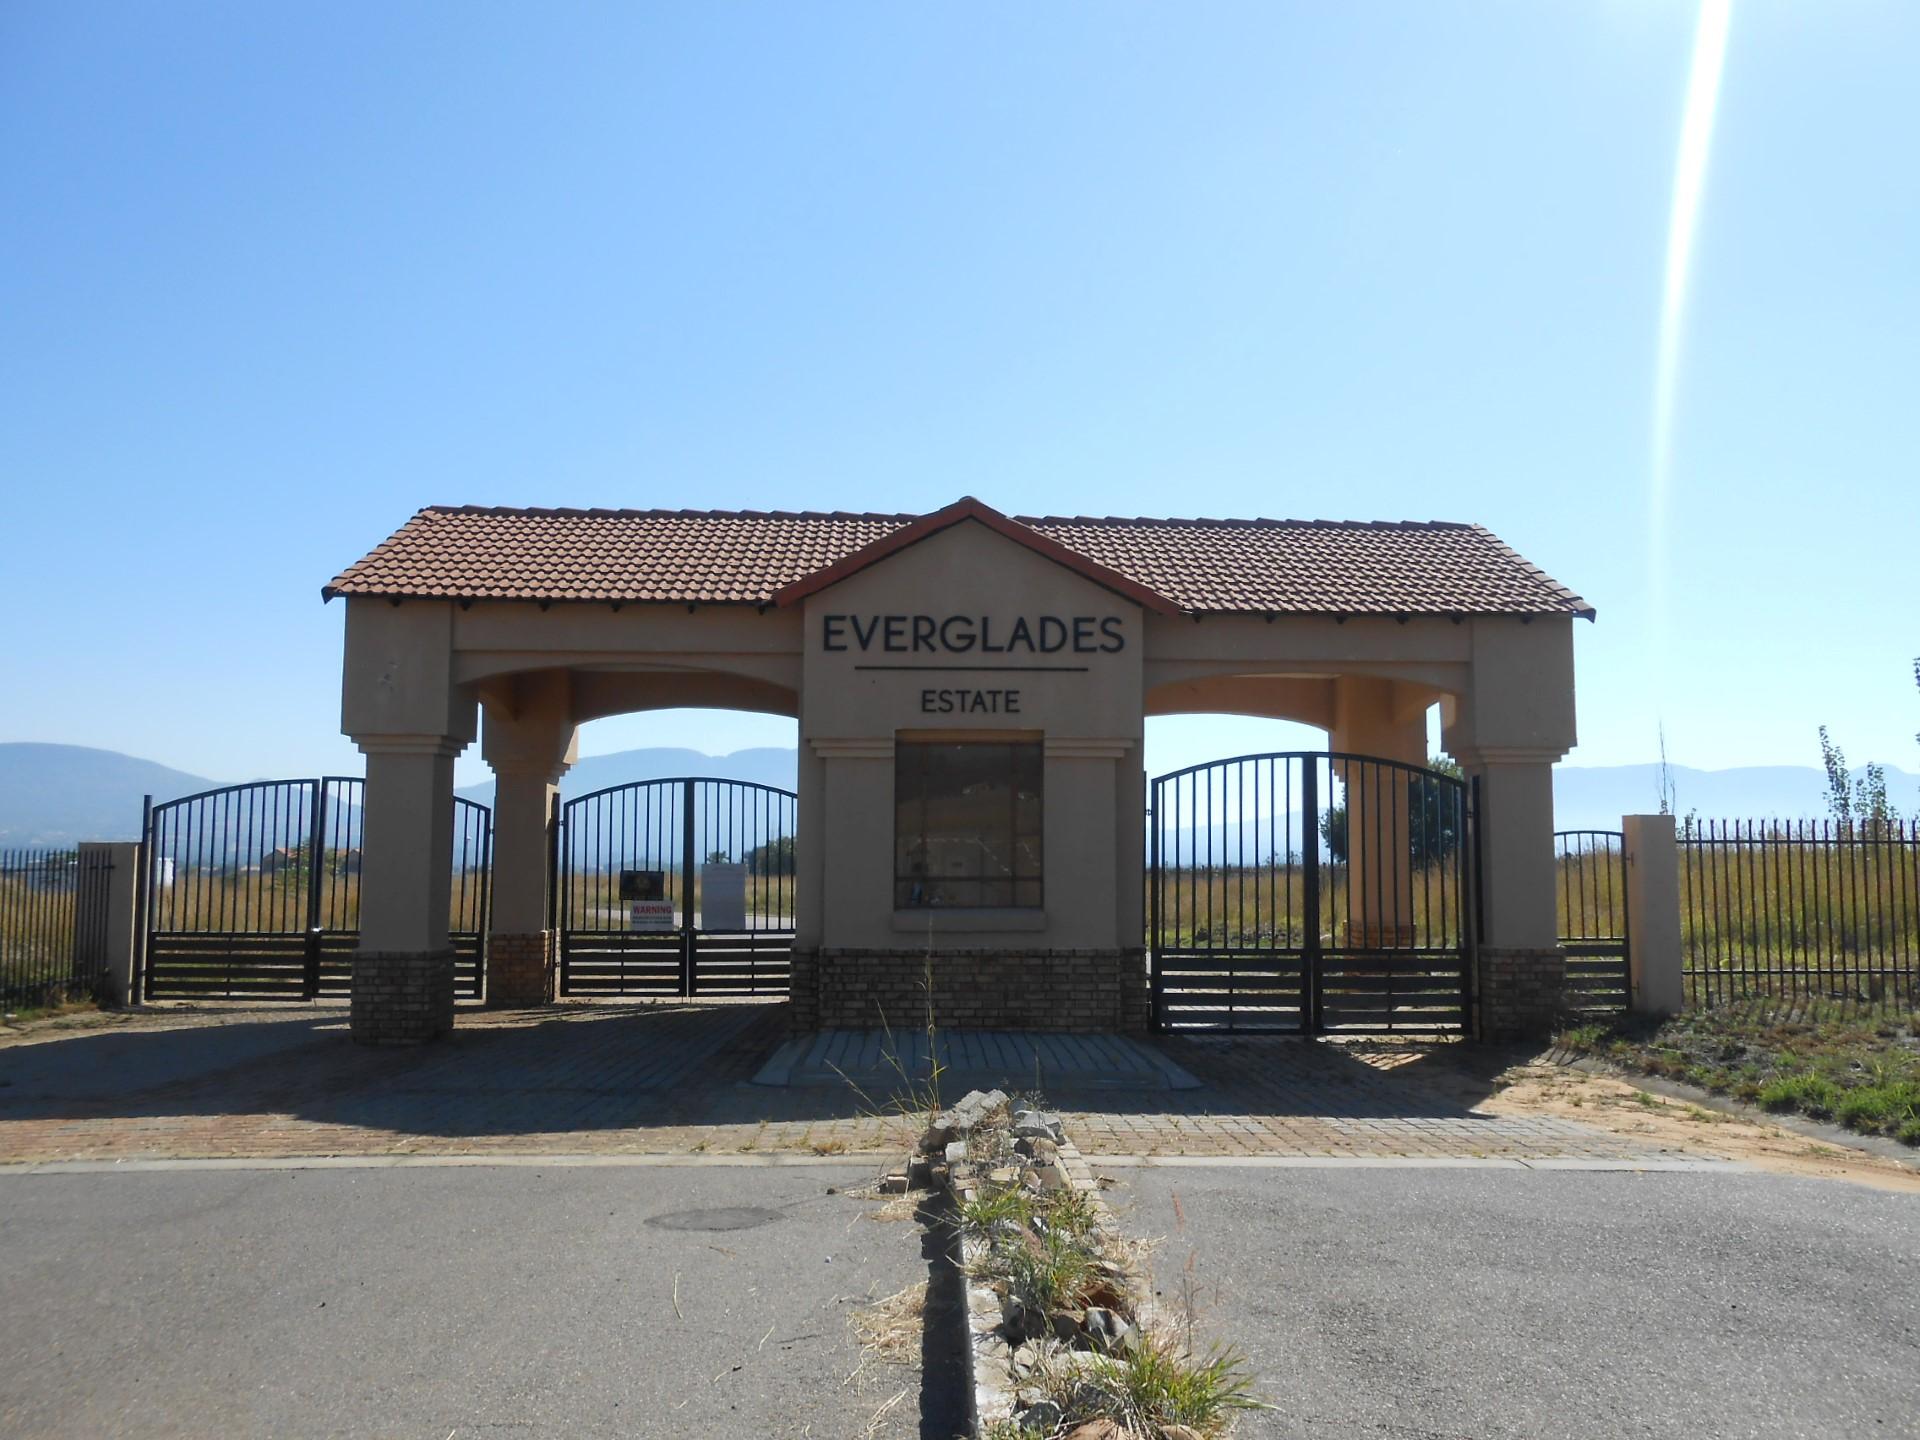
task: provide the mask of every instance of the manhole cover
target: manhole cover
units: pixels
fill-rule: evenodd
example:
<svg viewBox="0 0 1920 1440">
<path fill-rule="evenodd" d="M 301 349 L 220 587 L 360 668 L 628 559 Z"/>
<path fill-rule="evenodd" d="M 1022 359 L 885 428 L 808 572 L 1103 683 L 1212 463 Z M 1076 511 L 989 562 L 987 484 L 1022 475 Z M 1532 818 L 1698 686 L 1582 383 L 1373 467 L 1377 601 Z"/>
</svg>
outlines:
<svg viewBox="0 0 1920 1440">
<path fill-rule="evenodd" d="M 775 1222 L 783 1218 L 778 1211 L 753 1207 L 720 1207 L 674 1212 L 649 1218 L 645 1224 L 671 1230 L 713 1232 L 746 1230 Z"/>
</svg>

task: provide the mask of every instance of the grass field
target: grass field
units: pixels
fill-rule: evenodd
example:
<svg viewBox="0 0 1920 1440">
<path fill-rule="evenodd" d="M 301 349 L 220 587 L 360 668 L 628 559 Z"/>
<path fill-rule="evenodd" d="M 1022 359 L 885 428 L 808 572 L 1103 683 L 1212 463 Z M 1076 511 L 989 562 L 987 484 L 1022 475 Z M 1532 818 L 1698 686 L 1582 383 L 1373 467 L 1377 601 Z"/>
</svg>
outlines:
<svg viewBox="0 0 1920 1440">
<path fill-rule="evenodd" d="M 1167 869 L 1160 874 L 1158 901 L 1162 936 L 1171 946 L 1220 949 L 1295 949 L 1304 943 L 1308 918 L 1305 869 L 1297 866 Z M 1319 937 L 1327 946 L 1360 945 L 1367 925 L 1399 927 L 1403 947 L 1440 948 L 1458 944 L 1463 911 L 1458 866 L 1451 860 L 1412 869 L 1404 889 L 1362 891 L 1354 885 L 1348 866 L 1329 862 L 1319 866 Z"/>
</svg>

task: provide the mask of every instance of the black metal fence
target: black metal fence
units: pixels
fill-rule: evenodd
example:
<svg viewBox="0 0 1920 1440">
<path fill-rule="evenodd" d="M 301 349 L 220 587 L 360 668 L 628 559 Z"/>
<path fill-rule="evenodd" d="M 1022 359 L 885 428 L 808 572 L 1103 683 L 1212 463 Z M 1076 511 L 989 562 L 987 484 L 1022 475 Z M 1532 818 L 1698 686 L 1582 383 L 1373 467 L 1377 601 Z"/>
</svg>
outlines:
<svg viewBox="0 0 1920 1440">
<path fill-rule="evenodd" d="M 111 858 L 108 853 L 67 849 L 19 849 L 0 851 L 0 1002 L 9 1011 L 53 1005 L 69 1000 L 98 997 L 103 982 Z"/>
<path fill-rule="evenodd" d="M 1920 1002 L 1920 823 L 1689 820 L 1679 830 L 1684 971 L 1689 1005 L 1706 1005 L 1758 997 L 1813 998 L 1909 1009 Z"/>
<path fill-rule="evenodd" d="M 1558 937 L 1566 962 L 1566 992 L 1569 1008 L 1586 1013 L 1623 1012 L 1629 1005 L 1628 943 L 1629 931 L 1623 832 L 1606 830 L 1568 830 L 1555 833 Z"/>
</svg>

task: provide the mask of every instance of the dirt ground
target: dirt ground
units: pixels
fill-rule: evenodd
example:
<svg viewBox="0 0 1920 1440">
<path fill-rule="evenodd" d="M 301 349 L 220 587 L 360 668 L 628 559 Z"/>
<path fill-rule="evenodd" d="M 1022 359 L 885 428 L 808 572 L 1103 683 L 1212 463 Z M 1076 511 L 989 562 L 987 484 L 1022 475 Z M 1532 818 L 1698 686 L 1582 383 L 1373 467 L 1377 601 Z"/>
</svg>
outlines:
<svg viewBox="0 0 1920 1440">
<path fill-rule="evenodd" d="M 1742 1118 L 1639 1090 L 1627 1078 L 1593 1074 L 1544 1056 L 1530 1063 L 1514 1066 L 1501 1077 L 1501 1088 L 1478 1103 L 1482 1112 L 1501 1115 L 1569 1119 L 1647 1141 L 1650 1146 L 1699 1150 L 1777 1173 L 1812 1178 L 1847 1181 L 1889 1191 L 1920 1194 L 1920 1169 L 1862 1150 L 1825 1144 L 1774 1125 Z"/>
</svg>

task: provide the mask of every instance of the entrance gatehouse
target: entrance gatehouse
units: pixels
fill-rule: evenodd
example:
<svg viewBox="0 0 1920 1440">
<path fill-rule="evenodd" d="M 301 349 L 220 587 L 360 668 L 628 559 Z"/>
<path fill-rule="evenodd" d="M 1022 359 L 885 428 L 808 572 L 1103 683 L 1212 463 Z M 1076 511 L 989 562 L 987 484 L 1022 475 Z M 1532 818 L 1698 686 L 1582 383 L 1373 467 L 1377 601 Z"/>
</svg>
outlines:
<svg viewBox="0 0 1920 1440">
<path fill-rule="evenodd" d="M 786 993 L 795 1028 L 868 1028 L 882 1023 L 1073 1031 L 1235 1029 L 1508 1033 L 1558 1014 L 1567 973 L 1557 913 L 1551 766 L 1574 744 L 1573 622 L 1593 609 L 1478 525 L 1010 516 L 966 498 L 932 514 L 428 507 L 323 590 L 346 601 L 343 727 L 368 757 L 358 939 L 352 974 L 355 1036 L 384 1043 L 426 1040 L 454 1023 L 447 975 L 457 956 L 441 887 L 453 864 L 452 760 L 477 738 L 496 779 L 487 992 L 496 1005 L 589 994 Z M 604 716 L 684 707 L 753 710 L 798 722 L 797 786 L 781 794 L 685 779 L 617 788 L 555 806 L 582 724 Z M 1324 730 L 1328 751 L 1218 762 L 1148 783 L 1145 719 L 1179 713 L 1272 717 Z M 1429 767 L 1429 720 L 1437 709 L 1440 745 L 1460 774 Z"/>
</svg>

